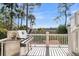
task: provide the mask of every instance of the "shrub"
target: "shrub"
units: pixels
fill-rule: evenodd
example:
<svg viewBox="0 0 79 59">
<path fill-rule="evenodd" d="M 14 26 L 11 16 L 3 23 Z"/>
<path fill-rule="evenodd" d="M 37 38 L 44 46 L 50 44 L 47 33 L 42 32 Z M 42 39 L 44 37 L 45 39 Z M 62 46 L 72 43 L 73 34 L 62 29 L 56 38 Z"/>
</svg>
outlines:
<svg viewBox="0 0 79 59">
<path fill-rule="evenodd" d="M 6 38 L 7 36 L 7 30 L 3 28 L 0 28 L 0 39 Z"/>
<path fill-rule="evenodd" d="M 60 25 L 57 29 L 57 33 L 60 34 L 67 34 L 67 29 L 65 25 Z"/>
<path fill-rule="evenodd" d="M 39 28 L 37 31 L 37 33 L 42 34 L 46 33 L 44 32 L 46 31 L 42 28 Z"/>
</svg>

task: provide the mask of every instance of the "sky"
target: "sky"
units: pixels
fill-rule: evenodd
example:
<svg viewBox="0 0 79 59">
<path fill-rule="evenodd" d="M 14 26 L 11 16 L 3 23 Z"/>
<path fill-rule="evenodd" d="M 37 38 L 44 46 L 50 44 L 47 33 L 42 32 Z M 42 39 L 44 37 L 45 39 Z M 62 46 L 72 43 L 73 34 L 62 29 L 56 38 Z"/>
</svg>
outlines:
<svg viewBox="0 0 79 59">
<path fill-rule="evenodd" d="M 58 4 L 56 3 L 42 3 L 40 7 L 35 8 L 32 13 L 34 14 L 36 18 L 34 28 L 55 28 L 59 26 L 60 24 L 64 24 L 64 20 L 55 21 L 54 18 L 59 15 L 57 7 L 58 7 Z M 75 4 L 70 8 L 70 12 L 73 14 L 77 11 L 79 10 L 79 4 L 75 3 L 77 4 Z M 25 20 L 23 23 L 25 24 Z M 68 17 L 68 19 L 69 19 L 69 18 Z"/>
<path fill-rule="evenodd" d="M 40 26 L 40 28 L 44 27 L 45 28 L 55 27 L 59 24 L 56 24 L 56 21 L 53 21 L 53 18 L 58 14 L 57 11 L 56 7 L 57 9 L 57 4 L 43 4 L 37 9 L 39 10 L 35 10 L 34 14 L 36 17 L 36 22 L 35 20 L 36 25 L 34 25 L 34 28 L 39 28 Z"/>
</svg>

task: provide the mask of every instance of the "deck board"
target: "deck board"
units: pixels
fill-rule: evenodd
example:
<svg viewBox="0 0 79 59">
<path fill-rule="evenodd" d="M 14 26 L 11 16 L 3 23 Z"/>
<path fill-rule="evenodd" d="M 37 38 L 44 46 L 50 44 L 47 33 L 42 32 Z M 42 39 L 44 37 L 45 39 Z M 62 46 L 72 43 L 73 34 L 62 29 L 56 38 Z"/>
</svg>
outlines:
<svg viewBox="0 0 79 59">
<path fill-rule="evenodd" d="M 33 47 L 32 50 L 31 49 L 27 55 L 28 56 L 45 56 L 45 54 L 46 48 L 44 47 Z"/>
<path fill-rule="evenodd" d="M 59 47 L 60 46 L 55 45 L 57 46 L 53 45 L 55 46 L 50 45 L 49 48 L 49 56 L 72 56 L 72 53 L 69 53 L 68 46 L 64 45 Z M 42 46 L 38 45 L 37 46 L 33 46 L 32 49 L 32 51 L 31 49 L 27 56 L 46 56 L 46 46 Z"/>
</svg>

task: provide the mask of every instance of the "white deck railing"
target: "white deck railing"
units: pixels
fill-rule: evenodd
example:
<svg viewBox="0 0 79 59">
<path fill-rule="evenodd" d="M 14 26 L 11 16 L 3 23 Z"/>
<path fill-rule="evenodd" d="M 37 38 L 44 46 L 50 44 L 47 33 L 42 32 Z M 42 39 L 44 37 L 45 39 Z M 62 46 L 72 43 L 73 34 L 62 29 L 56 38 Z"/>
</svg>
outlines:
<svg viewBox="0 0 79 59">
<path fill-rule="evenodd" d="M 55 45 L 56 44 L 62 44 L 62 45 L 66 44 L 64 45 L 68 44 L 68 34 L 28 34 L 28 35 L 33 37 L 33 39 L 31 43 L 34 44 L 51 44 Z"/>
<path fill-rule="evenodd" d="M 4 41 L 8 40 L 7 39 L 7 38 L 3 39 L 0 39 L 0 55 L 3 56 L 3 47 L 4 49 L 3 45 Z"/>
<path fill-rule="evenodd" d="M 33 39 L 31 43 L 32 47 L 31 45 L 32 49 L 32 51 L 31 49 L 27 55 L 30 56 L 42 56 L 40 55 L 44 56 L 49 55 L 54 56 L 52 55 L 57 56 L 59 56 L 57 55 L 61 56 L 65 55 L 66 57 L 69 53 L 70 54 L 68 50 L 68 34 L 51 34 L 48 33 L 44 34 L 28 34 L 28 35 L 33 37 Z M 47 47 L 48 47 L 48 48 L 47 49 Z"/>
<path fill-rule="evenodd" d="M 35 45 L 39 44 L 43 45 L 44 43 L 44 46 L 49 45 L 68 45 L 68 34 L 51 34 L 48 33 L 44 34 L 26 34 L 29 36 L 33 37 L 32 42 L 31 40 L 31 45 Z M 0 47 L 1 51 L 0 49 L 1 53 L 0 53 L 2 57 L 3 55 L 3 45 L 4 41 L 8 40 L 6 39 L 8 38 L 0 40 L 1 48 Z M 26 47 L 27 47 L 27 46 L 26 45 Z"/>
</svg>

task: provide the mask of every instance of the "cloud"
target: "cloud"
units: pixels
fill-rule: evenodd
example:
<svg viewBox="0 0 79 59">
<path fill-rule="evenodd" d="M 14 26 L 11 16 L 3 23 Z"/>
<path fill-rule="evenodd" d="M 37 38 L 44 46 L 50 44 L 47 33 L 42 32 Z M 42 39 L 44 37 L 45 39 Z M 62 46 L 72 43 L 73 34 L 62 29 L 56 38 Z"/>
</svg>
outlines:
<svg viewBox="0 0 79 59">
<path fill-rule="evenodd" d="M 79 10 L 73 10 L 72 13 L 73 14 Z"/>
<path fill-rule="evenodd" d="M 33 14 L 35 15 L 36 19 L 40 19 L 39 20 L 43 19 L 43 20 L 47 18 L 52 19 L 53 14 L 51 10 L 50 12 L 48 11 L 43 11 L 45 12 L 39 11 L 41 12 L 34 12 Z"/>
<path fill-rule="evenodd" d="M 38 25 L 34 25 L 34 28 L 55 28 L 59 26 L 59 24 L 55 24 L 55 25 L 50 24 L 50 27 L 49 24 L 40 25 L 42 24 Z"/>
<path fill-rule="evenodd" d="M 35 23 L 36 23 L 34 26 L 34 28 L 40 28 L 38 27 L 43 28 L 48 28 L 53 27 L 57 27 L 58 25 L 53 19 L 54 15 L 53 17 L 54 12 L 48 11 L 43 11 L 45 12 L 39 11 L 41 12 L 34 12 L 33 14 L 35 15 L 36 19 Z M 56 24 L 57 24 L 57 25 L 56 26 Z"/>
<path fill-rule="evenodd" d="M 44 19 L 44 16 L 42 12 L 35 12 L 37 13 L 32 13 L 35 15 L 36 19 L 40 19 L 38 20 Z"/>
</svg>

